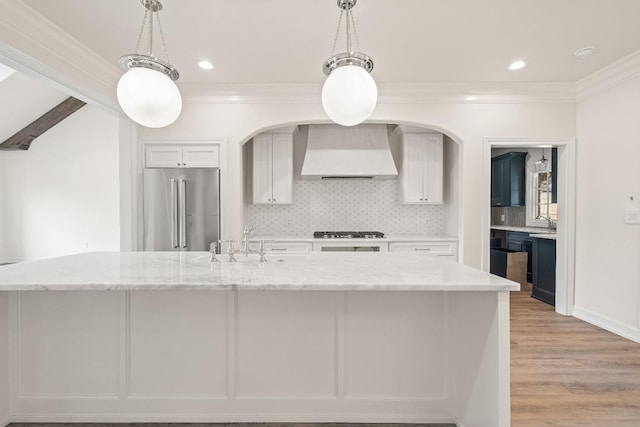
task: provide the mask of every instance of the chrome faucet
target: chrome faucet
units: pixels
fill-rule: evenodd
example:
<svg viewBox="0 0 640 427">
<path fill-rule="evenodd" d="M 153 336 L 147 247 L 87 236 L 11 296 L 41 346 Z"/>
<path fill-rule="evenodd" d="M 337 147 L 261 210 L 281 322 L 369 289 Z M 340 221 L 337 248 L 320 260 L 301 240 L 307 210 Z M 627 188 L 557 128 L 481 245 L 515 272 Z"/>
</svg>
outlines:
<svg viewBox="0 0 640 427">
<path fill-rule="evenodd" d="M 249 225 L 244 225 L 243 228 L 243 237 L 242 248 L 241 252 L 245 254 L 246 257 L 248 254 L 253 252 L 250 248 L 249 236 L 253 233 L 254 229 L 254 227 Z"/>
<path fill-rule="evenodd" d="M 539 215 L 535 218 L 545 220 L 547 221 L 547 227 L 550 229 L 554 229 L 554 231 L 557 227 L 557 222 L 549 217 L 544 215 Z"/>
<path fill-rule="evenodd" d="M 265 257 L 266 251 L 265 246 L 265 242 L 264 240 L 260 240 L 259 248 L 258 252 L 260 257 L 259 262 L 261 262 L 262 263 L 267 261 Z"/>
<path fill-rule="evenodd" d="M 219 243 L 227 243 L 227 248 L 228 262 L 238 262 L 234 254 L 241 253 L 247 256 L 250 254 L 257 253 L 260 257 L 258 261 L 262 263 L 267 261 L 265 256 L 267 252 L 265 245 L 265 240 L 260 240 L 258 250 L 253 250 L 249 247 L 251 243 L 258 243 L 257 241 L 249 241 L 249 235 L 253 233 L 253 226 L 245 225 L 243 227 L 243 233 L 242 250 L 235 250 L 235 241 L 231 239 L 225 240 L 220 240 Z M 216 252 L 216 244 L 211 242 L 210 249 L 210 262 L 218 261 L 215 256 Z"/>
<path fill-rule="evenodd" d="M 213 263 L 213 262 L 217 262 L 218 260 L 216 257 L 216 253 L 217 243 L 214 242 L 210 244 L 210 257 L 209 261 Z"/>
<path fill-rule="evenodd" d="M 236 251 L 235 248 L 235 241 L 233 240 L 222 240 L 219 242 L 223 243 L 227 243 L 228 245 L 227 253 L 229 258 L 228 257 L 228 262 L 237 262 L 237 261 L 234 255 Z"/>
</svg>

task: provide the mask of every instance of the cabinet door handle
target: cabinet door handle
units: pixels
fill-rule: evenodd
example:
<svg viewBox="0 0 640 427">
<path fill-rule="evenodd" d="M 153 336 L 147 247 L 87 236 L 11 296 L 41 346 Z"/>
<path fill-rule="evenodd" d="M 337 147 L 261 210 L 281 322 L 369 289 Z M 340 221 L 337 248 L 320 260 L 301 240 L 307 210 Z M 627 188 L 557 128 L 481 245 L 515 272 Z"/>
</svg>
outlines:
<svg viewBox="0 0 640 427">
<path fill-rule="evenodd" d="M 273 201 L 274 202 L 277 200 L 274 198 Z"/>
<path fill-rule="evenodd" d="M 271 251 L 287 251 L 287 248 L 272 248 Z"/>
<path fill-rule="evenodd" d="M 414 248 L 415 251 L 429 251 L 432 249 L 430 248 Z"/>
<path fill-rule="evenodd" d="M 513 241 L 512 243 L 520 245 L 522 244 L 522 241 Z"/>
</svg>

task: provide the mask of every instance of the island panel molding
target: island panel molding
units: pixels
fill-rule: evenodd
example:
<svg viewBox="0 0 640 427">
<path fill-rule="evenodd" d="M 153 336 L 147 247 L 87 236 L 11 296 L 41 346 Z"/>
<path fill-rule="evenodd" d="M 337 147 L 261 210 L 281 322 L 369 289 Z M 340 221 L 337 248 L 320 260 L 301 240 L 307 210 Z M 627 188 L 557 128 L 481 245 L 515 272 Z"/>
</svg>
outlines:
<svg viewBox="0 0 640 427">
<path fill-rule="evenodd" d="M 509 290 L 518 289 L 518 284 L 463 265 L 413 253 L 392 253 L 273 255 L 268 263 L 257 263 L 257 256 L 238 256 L 239 261 L 209 263 L 207 253 L 89 253 L 2 267 L 0 271 L 0 290 L 10 298 L 5 327 L 10 333 L 0 350 L 9 354 L 11 422 L 331 422 L 377 422 L 448 423 L 476 427 L 507 427 L 509 423 Z"/>
<path fill-rule="evenodd" d="M 84 399 L 115 399 L 119 397 L 119 373 L 121 368 L 119 358 L 120 329 L 119 320 L 123 316 L 118 293 L 105 294 L 80 292 L 58 293 L 46 295 L 40 292 L 22 292 L 17 294 L 17 339 L 16 347 L 18 363 L 14 370 L 17 374 L 15 395 L 23 399 L 53 398 Z M 93 335 L 99 330 L 99 340 Z"/>
<path fill-rule="evenodd" d="M 446 361 L 445 318 L 445 294 L 440 292 L 430 293 L 411 292 L 399 293 L 347 292 L 345 312 L 345 358 L 346 383 L 345 388 L 346 399 L 389 399 L 444 400 L 446 393 L 445 385 L 447 373 Z M 377 339 L 371 339 L 371 331 L 376 331 Z M 419 368 L 429 365 L 430 369 Z"/>
<path fill-rule="evenodd" d="M 226 293 L 190 291 L 175 291 L 169 292 L 127 292 L 127 379 L 127 398 L 228 399 L 227 373 L 229 369 L 227 351 L 229 344 L 227 314 L 229 310 Z"/>
</svg>

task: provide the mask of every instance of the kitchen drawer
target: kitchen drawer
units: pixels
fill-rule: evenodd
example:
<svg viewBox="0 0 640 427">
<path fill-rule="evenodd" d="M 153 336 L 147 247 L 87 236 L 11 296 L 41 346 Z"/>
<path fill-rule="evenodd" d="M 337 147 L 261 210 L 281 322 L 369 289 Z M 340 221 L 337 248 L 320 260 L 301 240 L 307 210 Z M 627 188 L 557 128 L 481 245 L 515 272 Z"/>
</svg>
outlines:
<svg viewBox="0 0 640 427">
<path fill-rule="evenodd" d="M 436 256 L 450 256 L 457 257 L 457 246 L 455 242 L 389 242 L 389 251 L 423 253 Z"/>
<path fill-rule="evenodd" d="M 311 250 L 311 246 L 312 246 L 310 242 L 293 242 L 289 241 L 285 242 L 273 241 L 265 241 L 265 249 L 267 253 L 290 254 L 308 254 Z M 253 242 L 250 244 L 250 248 L 256 252 L 259 248 L 259 243 Z"/>
</svg>

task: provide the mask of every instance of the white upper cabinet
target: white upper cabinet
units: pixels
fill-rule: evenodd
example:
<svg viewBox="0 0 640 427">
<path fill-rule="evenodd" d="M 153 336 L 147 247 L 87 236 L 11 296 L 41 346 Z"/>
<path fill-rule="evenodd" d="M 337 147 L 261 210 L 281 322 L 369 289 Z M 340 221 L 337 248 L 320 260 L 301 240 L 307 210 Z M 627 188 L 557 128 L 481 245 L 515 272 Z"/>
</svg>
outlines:
<svg viewBox="0 0 640 427">
<path fill-rule="evenodd" d="M 400 175 L 401 197 L 400 203 L 433 204 L 443 204 L 443 134 L 410 133 L 400 130 L 401 134 L 402 160 Z"/>
<path fill-rule="evenodd" d="M 253 204 L 292 204 L 293 168 L 293 139 L 292 134 L 269 134 L 265 133 L 253 137 Z"/>
<path fill-rule="evenodd" d="M 176 167 L 193 168 L 220 167 L 219 152 L 219 146 L 211 144 L 192 145 L 149 144 L 145 146 L 145 167 L 150 168 L 172 168 Z"/>
</svg>

